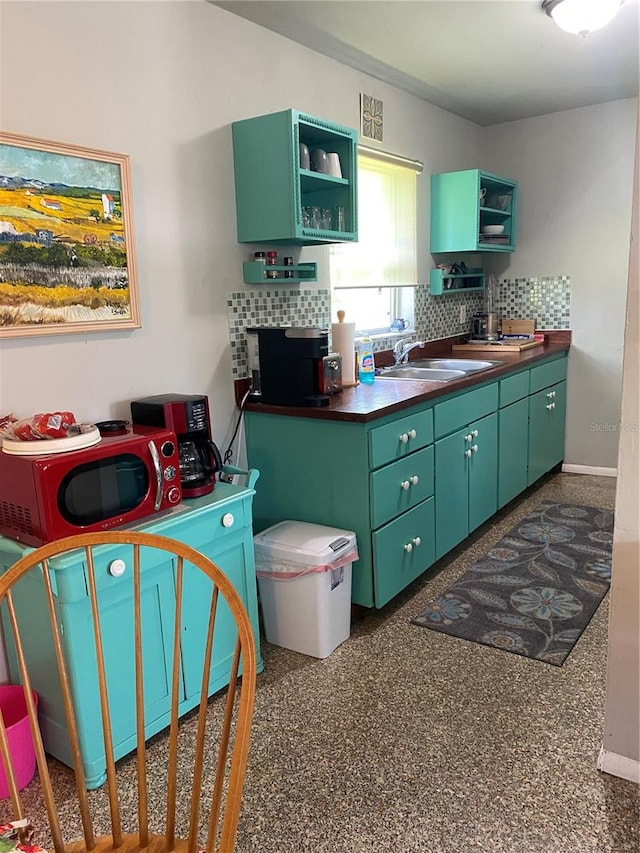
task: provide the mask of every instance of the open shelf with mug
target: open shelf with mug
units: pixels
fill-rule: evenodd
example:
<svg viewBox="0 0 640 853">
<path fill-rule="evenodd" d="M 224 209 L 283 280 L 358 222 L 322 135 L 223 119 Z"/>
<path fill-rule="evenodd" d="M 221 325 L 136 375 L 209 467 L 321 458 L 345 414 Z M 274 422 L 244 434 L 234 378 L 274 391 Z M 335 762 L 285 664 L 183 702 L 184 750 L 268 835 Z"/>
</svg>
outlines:
<svg viewBox="0 0 640 853">
<path fill-rule="evenodd" d="M 248 284 L 294 284 L 317 281 L 317 266 L 316 262 L 301 263 L 294 265 L 267 265 L 263 263 L 254 261 L 243 262 L 243 281 Z"/>
<path fill-rule="evenodd" d="M 286 110 L 234 122 L 232 127 L 237 228 L 238 241 L 276 244 L 313 245 L 357 241 L 357 131 L 295 110 Z M 331 222 L 309 217 L 309 210 L 330 211 Z"/>
<path fill-rule="evenodd" d="M 485 274 L 483 268 L 467 268 L 465 272 L 454 272 L 439 267 L 430 269 L 430 291 L 431 295 L 439 295 L 464 292 L 483 291 L 485 287 Z"/>
</svg>

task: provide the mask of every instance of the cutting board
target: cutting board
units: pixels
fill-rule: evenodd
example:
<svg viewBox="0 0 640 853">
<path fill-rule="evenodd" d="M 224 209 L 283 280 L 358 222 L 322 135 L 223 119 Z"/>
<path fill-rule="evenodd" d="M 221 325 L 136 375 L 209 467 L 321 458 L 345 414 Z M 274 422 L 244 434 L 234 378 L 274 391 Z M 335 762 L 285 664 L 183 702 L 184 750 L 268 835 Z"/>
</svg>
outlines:
<svg viewBox="0 0 640 853">
<path fill-rule="evenodd" d="M 504 342 L 497 341 L 493 342 L 488 342 L 476 341 L 464 344 L 452 345 L 452 351 L 457 352 L 463 352 L 478 351 L 487 352 L 491 351 L 497 354 L 501 352 L 519 352 L 530 348 L 542 346 L 544 342 L 535 340 L 531 341 L 516 341 Z"/>
</svg>

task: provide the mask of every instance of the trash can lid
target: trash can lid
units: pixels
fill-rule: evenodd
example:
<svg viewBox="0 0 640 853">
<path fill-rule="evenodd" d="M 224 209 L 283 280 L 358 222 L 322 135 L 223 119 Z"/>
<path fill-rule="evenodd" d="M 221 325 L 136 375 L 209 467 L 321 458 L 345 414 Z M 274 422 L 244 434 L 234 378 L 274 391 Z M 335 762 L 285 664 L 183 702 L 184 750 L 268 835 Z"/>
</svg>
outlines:
<svg viewBox="0 0 640 853">
<path fill-rule="evenodd" d="M 339 559 L 347 552 L 356 548 L 356 536 L 354 532 L 312 523 L 287 520 L 279 523 L 254 536 L 256 560 L 264 559 L 269 560 L 283 558 L 291 562 L 307 565 L 329 564 Z"/>
</svg>

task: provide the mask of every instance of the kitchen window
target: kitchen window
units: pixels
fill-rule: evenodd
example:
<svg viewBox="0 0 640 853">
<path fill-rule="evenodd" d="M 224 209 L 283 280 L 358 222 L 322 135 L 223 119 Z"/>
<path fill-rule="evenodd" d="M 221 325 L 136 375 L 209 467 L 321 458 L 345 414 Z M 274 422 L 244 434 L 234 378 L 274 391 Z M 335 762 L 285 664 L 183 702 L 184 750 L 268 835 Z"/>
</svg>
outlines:
<svg viewBox="0 0 640 853">
<path fill-rule="evenodd" d="M 330 272 L 333 316 L 339 308 L 344 310 L 347 320 L 355 321 L 357 333 L 388 335 L 395 321 L 404 320 L 408 330 L 414 329 L 414 288 L 417 283 L 416 212 L 416 179 L 422 164 L 398 156 L 360 148 L 358 156 L 358 243 L 332 244 L 330 255 Z"/>
</svg>

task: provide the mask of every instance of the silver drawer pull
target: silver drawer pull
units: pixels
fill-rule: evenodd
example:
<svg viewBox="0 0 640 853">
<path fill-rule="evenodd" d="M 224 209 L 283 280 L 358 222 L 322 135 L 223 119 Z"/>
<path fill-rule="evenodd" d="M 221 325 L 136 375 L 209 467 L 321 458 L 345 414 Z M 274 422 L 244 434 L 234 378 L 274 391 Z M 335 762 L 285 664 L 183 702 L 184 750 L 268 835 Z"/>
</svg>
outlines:
<svg viewBox="0 0 640 853">
<path fill-rule="evenodd" d="M 473 435 L 470 433 L 464 436 L 464 438 L 465 442 L 470 443 L 473 439 Z"/>
<path fill-rule="evenodd" d="M 421 538 L 418 536 L 412 540 L 415 547 L 419 547 L 421 544 Z"/>
<path fill-rule="evenodd" d="M 409 480 L 406 480 L 401 483 L 401 488 L 406 491 L 407 490 L 410 488 L 410 484 Z"/>
<path fill-rule="evenodd" d="M 472 432 L 472 436 L 475 438 L 477 438 L 479 434 L 478 429 L 474 429 Z"/>
<path fill-rule="evenodd" d="M 464 455 L 469 458 L 472 454 L 472 450 L 470 449 L 468 449 L 464 451 Z"/>
<path fill-rule="evenodd" d="M 412 475 L 414 476 L 410 477 L 410 481 L 412 485 L 417 485 L 419 481 L 419 477 L 416 475 Z"/>
<path fill-rule="evenodd" d="M 413 545 L 410 543 L 408 543 L 404 545 L 404 548 L 405 552 L 410 553 L 411 553 L 413 549 Z"/>
<path fill-rule="evenodd" d="M 400 437 L 400 442 L 404 444 L 408 443 L 409 437 L 407 433 L 403 433 Z"/>
<path fill-rule="evenodd" d="M 417 435 L 417 433 L 415 429 L 411 429 L 409 432 L 409 438 L 411 439 L 415 439 Z"/>
<path fill-rule="evenodd" d="M 554 408 L 554 404 L 552 403 L 550 403 L 546 405 L 547 410 L 552 410 Z"/>
<path fill-rule="evenodd" d="M 471 449 L 473 451 L 471 452 L 477 453 L 479 448 L 477 444 L 474 444 Z"/>
<path fill-rule="evenodd" d="M 547 398 L 552 398 L 553 396 L 553 392 L 549 392 L 546 394 Z"/>
</svg>

